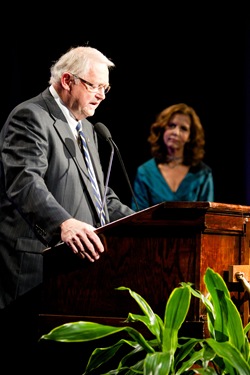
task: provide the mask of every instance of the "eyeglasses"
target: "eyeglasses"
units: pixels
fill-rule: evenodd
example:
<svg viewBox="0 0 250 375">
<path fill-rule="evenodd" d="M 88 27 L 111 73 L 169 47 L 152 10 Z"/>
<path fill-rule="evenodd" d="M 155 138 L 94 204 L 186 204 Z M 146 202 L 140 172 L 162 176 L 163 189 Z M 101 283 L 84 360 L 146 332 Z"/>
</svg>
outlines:
<svg viewBox="0 0 250 375">
<path fill-rule="evenodd" d="M 89 82 L 74 74 L 72 74 L 75 78 L 79 79 L 81 82 L 87 89 L 90 92 L 96 93 L 101 90 L 104 90 L 105 95 L 106 94 L 110 91 L 111 87 L 110 85 L 106 86 L 101 84 L 100 85 L 96 85 Z"/>
</svg>

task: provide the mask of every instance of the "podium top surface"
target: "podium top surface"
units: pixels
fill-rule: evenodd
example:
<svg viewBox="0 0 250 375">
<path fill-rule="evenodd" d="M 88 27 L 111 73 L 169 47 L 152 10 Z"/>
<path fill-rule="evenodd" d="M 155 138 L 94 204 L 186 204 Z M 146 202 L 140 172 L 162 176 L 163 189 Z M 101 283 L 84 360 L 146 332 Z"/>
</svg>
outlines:
<svg viewBox="0 0 250 375">
<path fill-rule="evenodd" d="M 238 205 L 205 201 L 207 202 L 163 202 L 127 216 L 105 225 L 96 229 L 96 234 L 101 235 L 106 235 L 117 231 L 118 230 L 127 232 L 128 228 L 135 228 L 137 231 L 140 227 L 142 231 L 144 231 L 150 228 L 155 230 L 161 227 L 171 227 L 180 228 L 180 226 L 186 226 L 190 229 L 192 227 L 206 228 L 206 231 L 215 231 L 240 232 L 244 230 L 244 226 L 250 216 L 250 206 Z M 43 250 L 43 254 L 49 253 L 46 251 L 51 249 L 51 248 L 47 248 Z M 54 246 L 57 247 L 64 244 L 60 243 Z"/>
<path fill-rule="evenodd" d="M 113 228 L 118 225 L 125 225 L 129 224 L 134 225 L 138 224 L 141 225 L 144 223 L 151 222 L 149 223 L 160 221 L 167 219 L 168 220 L 172 218 L 180 217 L 180 215 L 189 217 L 205 215 L 206 213 L 237 216 L 244 217 L 242 218 L 250 217 L 250 206 L 247 206 L 205 201 L 203 202 L 181 202 L 163 202 L 140 211 L 128 216 L 107 224 L 104 226 L 97 229 L 96 232 L 97 234 L 102 233 L 109 228 Z"/>
</svg>

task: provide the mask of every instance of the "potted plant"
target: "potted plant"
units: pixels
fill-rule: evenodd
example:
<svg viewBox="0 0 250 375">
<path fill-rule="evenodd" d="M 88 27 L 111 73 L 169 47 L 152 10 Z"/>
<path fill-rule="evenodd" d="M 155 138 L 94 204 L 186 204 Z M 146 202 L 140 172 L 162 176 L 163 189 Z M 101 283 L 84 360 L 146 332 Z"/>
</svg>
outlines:
<svg viewBox="0 0 250 375">
<path fill-rule="evenodd" d="M 204 276 L 205 284 L 208 292 L 207 296 L 194 289 L 190 283 L 182 283 L 172 291 L 167 302 L 163 319 L 155 313 L 144 299 L 134 291 L 125 287 L 119 287 L 118 290 L 129 292 L 131 296 L 138 304 L 143 314 L 141 315 L 129 313 L 126 321 L 127 325 L 120 327 L 111 326 L 87 321 L 81 321 L 64 324 L 51 330 L 48 334 L 43 335 L 39 340 L 51 340 L 63 342 L 87 342 L 118 334 L 125 334 L 110 346 L 102 348 L 96 348 L 92 353 L 88 361 L 84 374 L 124 374 L 128 375 L 137 374 L 152 375 L 211 374 L 250 375 L 250 362 L 248 334 L 250 322 L 244 329 L 239 312 L 231 299 L 229 291 L 223 279 L 219 274 L 208 268 Z M 189 337 L 179 337 L 180 329 L 186 318 L 189 309 L 192 296 L 200 299 L 206 308 L 209 337 L 200 339 Z M 147 328 L 150 338 L 132 326 L 136 322 Z M 127 349 L 124 351 L 119 351 L 122 347 Z M 102 369 L 105 364 L 105 373 Z"/>
</svg>

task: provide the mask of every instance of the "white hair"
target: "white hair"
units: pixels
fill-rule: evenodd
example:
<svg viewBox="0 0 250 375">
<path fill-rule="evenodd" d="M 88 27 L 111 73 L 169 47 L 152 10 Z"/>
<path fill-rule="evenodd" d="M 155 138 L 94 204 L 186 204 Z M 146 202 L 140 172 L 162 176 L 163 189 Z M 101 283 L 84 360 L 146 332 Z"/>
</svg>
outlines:
<svg viewBox="0 0 250 375">
<path fill-rule="evenodd" d="M 64 72 L 71 72 L 77 75 L 85 75 L 88 71 L 92 63 L 101 63 L 106 64 L 109 70 L 116 65 L 102 53 L 98 50 L 94 48 L 87 46 L 80 46 L 78 47 L 72 48 L 64 54 L 51 66 L 50 70 L 51 74 L 50 78 L 49 83 L 52 84 L 60 82 L 61 77 Z"/>
</svg>

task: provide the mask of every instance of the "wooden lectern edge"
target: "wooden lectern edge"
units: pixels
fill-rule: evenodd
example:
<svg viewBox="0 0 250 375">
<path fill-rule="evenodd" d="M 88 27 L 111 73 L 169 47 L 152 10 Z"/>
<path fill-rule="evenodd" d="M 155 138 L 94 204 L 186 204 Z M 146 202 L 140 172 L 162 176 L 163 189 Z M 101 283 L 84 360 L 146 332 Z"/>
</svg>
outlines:
<svg viewBox="0 0 250 375">
<path fill-rule="evenodd" d="M 132 214 L 125 217 L 123 217 L 100 227 L 95 230 L 95 233 L 99 235 L 103 233 L 106 229 L 112 228 L 124 223 L 129 222 L 134 219 L 132 218 L 134 217 L 138 218 L 137 219 L 136 222 L 142 214 L 144 217 L 145 212 L 149 211 L 153 212 L 154 210 L 155 209 L 162 205 L 162 203 L 156 205 L 145 209 L 138 212 L 132 213 Z M 60 246 L 64 245 L 64 242 L 59 242 L 59 243 L 52 247 L 48 247 L 43 250 L 42 253 L 43 254 L 54 248 L 60 247 Z"/>
<path fill-rule="evenodd" d="M 198 210 L 210 210 L 210 209 L 219 213 L 224 212 L 229 212 L 248 215 L 250 216 L 250 206 L 239 205 L 231 204 L 216 202 L 203 201 L 197 202 L 183 202 L 179 201 L 175 202 L 170 202 L 166 201 L 147 208 L 139 211 L 127 216 L 116 220 L 96 229 L 95 233 L 99 235 L 106 231 L 106 230 L 117 226 L 118 225 L 125 224 L 129 222 L 133 224 L 140 223 L 144 217 L 149 218 L 148 213 L 151 217 L 154 212 L 160 209 L 188 209 L 192 208 Z M 64 242 L 60 242 L 54 246 L 45 248 L 42 252 L 42 254 L 46 254 L 48 252 L 52 249 L 64 245 Z"/>
</svg>

